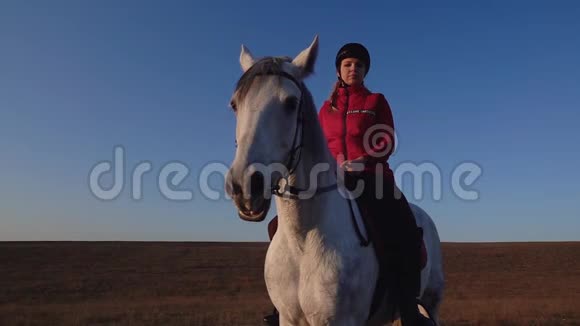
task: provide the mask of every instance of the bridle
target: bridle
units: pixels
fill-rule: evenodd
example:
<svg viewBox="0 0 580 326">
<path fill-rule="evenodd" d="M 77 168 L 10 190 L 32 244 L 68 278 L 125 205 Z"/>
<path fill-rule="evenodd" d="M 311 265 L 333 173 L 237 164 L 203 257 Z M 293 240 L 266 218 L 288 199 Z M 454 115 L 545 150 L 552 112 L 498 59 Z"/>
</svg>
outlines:
<svg viewBox="0 0 580 326">
<path fill-rule="evenodd" d="M 289 184 L 288 179 L 295 171 L 300 162 L 304 138 L 304 119 L 303 106 L 305 90 L 304 82 L 299 82 L 294 76 L 284 71 L 280 71 L 278 72 L 264 72 L 256 74 L 256 76 L 275 75 L 283 77 L 291 81 L 297 86 L 300 91 L 300 97 L 298 103 L 298 108 L 296 116 L 296 126 L 291 147 L 286 159 L 283 164 L 286 172 L 276 184 L 272 185 L 271 192 L 273 194 L 280 197 L 298 197 L 303 193 L 309 190 L 296 187 Z M 314 193 L 313 196 L 331 191 L 337 188 L 339 184 L 335 183 L 334 184 L 322 187 L 318 187 Z M 283 186 L 280 186 L 280 180 L 284 180 Z"/>
<path fill-rule="evenodd" d="M 284 71 L 278 72 L 264 72 L 256 74 L 256 76 L 265 75 L 277 75 L 288 79 L 294 83 L 299 89 L 301 93 L 298 105 L 297 121 L 292 144 L 291 149 L 288 154 L 284 166 L 288 172 L 275 184 L 271 187 L 271 194 L 281 197 L 300 199 L 300 195 L 309 190 L 291 186 L 288 181 L 288 177 L 294 173 L 300 161 L 304 138 L 304 126 L 303 103 L 305 91 L 305 87 L 303 82 L 299 82 L 294 76 Z M 365 247 L 370 244 L 370 239 L 365 239 L 361 232 L 357 222 L 356 222 L 351 201 L 347 200 L 350 210 L 351 219 L 357 236 L 360 242 L 360 245 Z M 317 195 L 332 191 L 338 188 L 338 182 L 324 187 L 317 187 L 316 191 L 311 196 L 313 197 Z M 285 181 L 283 187 L 280 186 L 281 179 Z M 299 128 L 300 130 L 300 140 L 298 144 Z"/>
</svg>

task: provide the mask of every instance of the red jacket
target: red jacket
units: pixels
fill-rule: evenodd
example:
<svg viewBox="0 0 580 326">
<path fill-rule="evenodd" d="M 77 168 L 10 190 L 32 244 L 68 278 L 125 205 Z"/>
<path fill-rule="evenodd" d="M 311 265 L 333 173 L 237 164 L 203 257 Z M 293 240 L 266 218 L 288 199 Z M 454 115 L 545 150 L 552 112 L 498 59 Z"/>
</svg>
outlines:
<svg viewBox="0 0 580 326">
<path fill-rule="evenodd" d="M 335 159 L 340 160 L 339 155 L 343 155 L 345 160 L 352 160 L 364 156 L 367 160 L 364 171 L 374 172 L 377 163 L 383 163 L 385 172 L 392 176 L 392 172 L 387 162 L 394 149 L 394 124 L 391 110 L 388 103 L 383 94 L 379 93 L 371 93 L 364 85 L 339 88 L 335 101 L 335 111 L 331 107 L 330 100 L 325 101 L 319 113 L 319 119 L 330 150 Z"/>
</svg>

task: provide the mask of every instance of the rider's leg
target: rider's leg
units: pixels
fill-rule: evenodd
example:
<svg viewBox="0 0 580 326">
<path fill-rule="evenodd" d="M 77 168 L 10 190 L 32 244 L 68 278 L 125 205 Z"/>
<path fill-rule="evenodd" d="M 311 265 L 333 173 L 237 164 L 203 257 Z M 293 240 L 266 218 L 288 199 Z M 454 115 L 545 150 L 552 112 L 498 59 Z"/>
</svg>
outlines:
<svg viewBox="0 0 580 326">
<path fill-rule="evenodd" d="M 375 243 L 388 253 L 389 261 L 379 262 L 384 266 L 389 266 L 389 273 L 387 277 L 393 281 L 393 290 L 397 299 L 402 321 L 404 326 L 410 326 L 426 324 L 419 312 L 416 301 L 420 291 L 420 277 L 421 241 L 414 216 L 406 199 L 396 186 L 393 178 L 380 176 L 383 190 L 382 198 L 377 195 L 376 189 L 377 175 L 363 173 L 358 175 L 357 179 L 365 181 L 365 190 L 358 200 L 360 206 L 366 206 L 361 209 L 371 216 L 369 228 L 373 228 L 372 232 L 379 235 L 375 241 L 383 243 Z"/>
<path fill-rule="evenodd" d="M 387 231 L 386 238 L 393 240 L 389 242 L 394 254 L 397 263 L 395 271 L 397 275 L 394 290 L 396 294 L 403 326 L 416 325 L 429 325 L 428 321 L 420 313 L 417 306 L 417 299 L 420 295 L 421 281 L 421 236 L 418 230 L 414 215 L 406 198 L 396 186 L 393 178 L 385 178 L 384 194 L 384 198 L 380 200 L 379 206 L 384 215 L 380 219 L 384 224 L 383 230 Z"/>
</svg>

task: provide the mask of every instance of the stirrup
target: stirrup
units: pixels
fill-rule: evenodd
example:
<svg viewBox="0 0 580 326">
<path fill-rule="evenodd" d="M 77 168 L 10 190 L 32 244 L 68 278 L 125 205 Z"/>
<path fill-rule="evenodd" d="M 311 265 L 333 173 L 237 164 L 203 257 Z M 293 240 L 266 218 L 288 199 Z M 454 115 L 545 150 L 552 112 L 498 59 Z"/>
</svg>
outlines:
<svg viewBox="0 0 580 326">
<path fill-rule="evenodd" d="M 430 312 L 418 298 L 417 300 L 417 304 L 419 312 L 420 317 L 418 318 L 422 318 L 423 324 L 427 324 L 430 325 L 435 326 L 438 324 L 433 319 Z"/>
</svg>

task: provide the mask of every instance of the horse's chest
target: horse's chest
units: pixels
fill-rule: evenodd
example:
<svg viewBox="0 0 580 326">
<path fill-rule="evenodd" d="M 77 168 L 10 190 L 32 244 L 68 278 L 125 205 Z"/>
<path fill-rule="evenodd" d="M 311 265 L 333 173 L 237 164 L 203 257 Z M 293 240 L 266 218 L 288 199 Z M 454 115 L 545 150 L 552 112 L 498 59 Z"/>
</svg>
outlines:
<svg viewBox="0 0 580 326">
<path fill-rule="evenodd" d="M 354 309 L 359 305 L 355 300 L 366 301 L 360 297 L 370 296 L 368 288 L 369 278 L 374 276 L 372 272 L 367 271 L 368 263 L 364 265 L 361 261 L 349 259 L 331 252 L 321 255 L 318 250 L 303 251 L 301 255 L 295 255 L 289 254 L 282 258 L 279 252 L 292 252 L 286 248 L 280 247 L 273 248 L 279 254 L 267 258 L 266 273 L 266 282 L 271 298 L 275 305 L 283 307 L 285 311 L 293 311 L 292 316 L 309 316 L 315 314 L 319 316 L 334 316 L 339 310 Z"/>
</svg>

